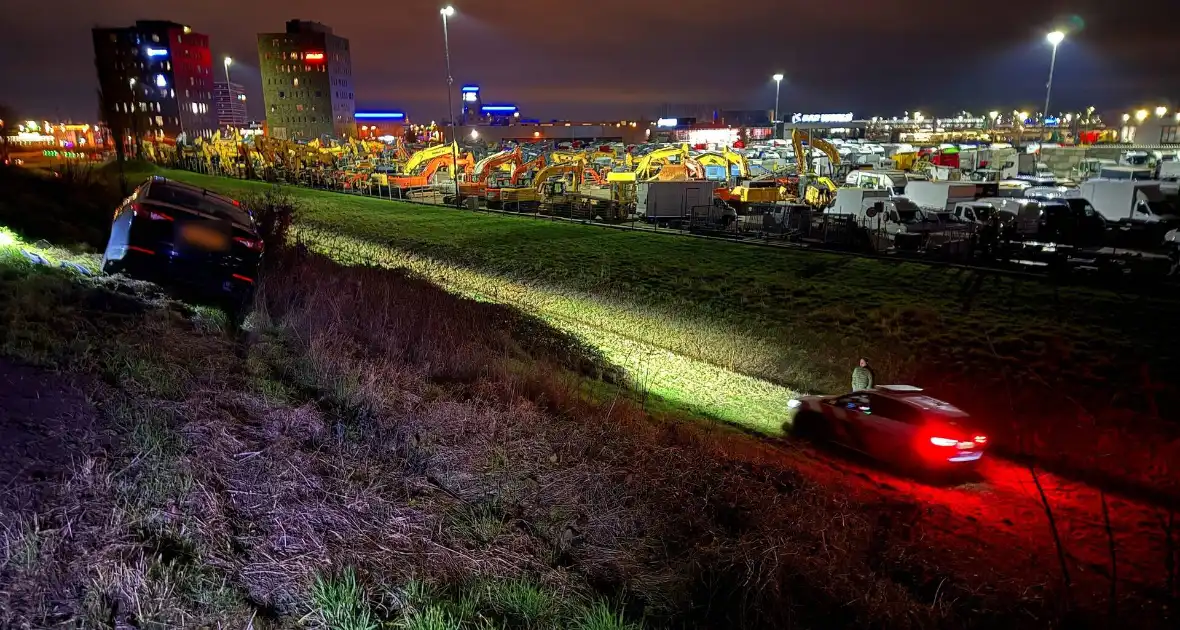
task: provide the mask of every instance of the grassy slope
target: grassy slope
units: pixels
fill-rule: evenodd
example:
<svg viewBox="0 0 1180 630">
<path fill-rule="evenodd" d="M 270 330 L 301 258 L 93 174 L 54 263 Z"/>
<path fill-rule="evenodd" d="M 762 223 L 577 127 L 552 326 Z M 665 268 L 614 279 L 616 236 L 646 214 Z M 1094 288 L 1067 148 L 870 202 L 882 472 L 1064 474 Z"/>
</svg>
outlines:
<svg viewBox="0 0 1180 630">
<path fill-rule="evenodd" d="M 938 387 L 984 417 L 1010 419 L 1023 430 L 1026 446 L 1052 454 L 1099 442 L 1112 453 L 1109 435 L 1079 431 L 1074 420 L 1125 419 L 1127 409 L 1152 412 L 1152 403 L 1138 393 L 1171 376 L 1169 349 L 1157 344 L 1180 309 L 1175 302 L 1128 298 L 1104 291 L 1052 287 L 1040 283 L 906 263 L 891 263 L 803 251 L 784 251 L 678 237 L 593 228 L 566 223 L 464 212 L 304 190 L 290 192 L 307 202 L 303 226 L 344 239 L 358 257 L 384 249 L 448 263 L 447 273 L 464 270 L 497 275 L 529 289 L 544 287 L 551 297 L 524 305 L 695 359 L 808 392 L 844 389 L 851 365 L 859 354 L 872 357 L 882 381 L 914 381 Z M 172 172 L 177 178 L 237 195 L 258 190 L 267 185 Z M 757 408 L 756 429 L 774 425 L 769 408 L 783 396 L 777 392 L 736 408 Z M 1155 404 L 1170 405 L 1157 391 Z"/>
<path fill-rule="evenodd" d="M 29 265 L 13 247 L 0 247 L 0 357 L 85 375 L 106 435 L 79 449 L 77 466 L 15 481 L 22 486 L 52 484 L 43 507 L 0 515 L 0 627 L 276 627 L 548 630 L 563 629 L 850 627 L 925 627 L 962 625 L 969 618 L 1009 623 L 1047 611 L 1043 601 L 1013 603 L 1016 592 L 981 584 L 975 578 L 939 577 L 946 602 L 931 606 L 915 576 L 944 575 L 945 553 L 884 536 L 845 493 L 828 494 L 784 469 L 769 475 L 765 461 L 728 435 L 652 422 L 625 402 L 599 407 L 570 396 L 561 366 L 575 353 L 554 333 L 503 307 L 455 299 L 425 282 L 382 269 L 346 269 L 310 256 L 264 282 L 250 340 L 230 338 L 211 310 L 195 310 L 157 294 L 150 285 Z M 870 566 L 884 563 L 906 575 L 898 580 Z M 512 373 L 508 364 L 527 366 L 526 374 Z"/>
</svg>

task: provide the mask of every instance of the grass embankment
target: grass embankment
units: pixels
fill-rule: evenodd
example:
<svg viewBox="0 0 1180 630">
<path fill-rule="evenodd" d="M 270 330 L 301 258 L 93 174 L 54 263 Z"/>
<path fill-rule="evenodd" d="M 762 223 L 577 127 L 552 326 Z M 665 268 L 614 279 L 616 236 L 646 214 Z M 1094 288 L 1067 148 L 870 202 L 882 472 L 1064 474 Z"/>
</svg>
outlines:
<svg viewBox="0 0 1180 630">
<path fill-rule="evenodd" d="M 1052 598 L 1025 600 L 1018 586 L 989 586 L 939 569 L 953 551 L 884 532 L 873 514 L 899 509 L 884 503 L 866 507 L 770 465 L 744 438 L 698 425 L 653 421 L 625 399 L 596 404 L 580 396 L 587 370 L 601 360 L 559 332 L 503 306 L 458 299 L 419 279 L 384 269 L 347 269 L 317 256 L 299 257 L 264 278 L 248 338 L 228 336 L 220 313 L 171 301 L 145 285 L 29 264 L 10 252 L 0 263 L 0 357 L 80 376 L 102 424 L 73 455 L 76 464 L 34 480 L 15 474 L 8 491 L 42 488 L 37 507 L 0 512 L 0 625 L 20 627 L 273 627 L 471 629 L 690 627 L 957 627 L 976 622 L 1010 625 L 1051 614 Z"/>
<path fill-rule="evenodd" d="M 1109 291 L 1051 286 L 1037 281 L 906 263 L 891 263 L 804 251 L 789 251 L 404 204 L 316 191 L 289 190 L 308 205 L 299 232 L 311 245 L 344 261 L 407 267 L 451 289 L 520 306 L 596 345 L 658 394 L 700 412 L 773 434 L 779 430 L 782 404 L 792 390 L 819 392 L 845 390 L 852 365 L 858 356 L 870 357 L 882 382 L 914 382 L 939 392 L 975 413 L 1008 452 L 1027 452 L 1056 467 L 1179 492 L 1174 467 L 1180 456 L 1177 426 L 1163 420 L 1176 410 L 1180 381 L 1172 367 L 1175 344 L 1163 344 L 1180 310 L 1177 300 L 1123 295 Z M 177 172 L 169 176 L 238 195 L 265 189 L 266 185 Z"/>
</svg>

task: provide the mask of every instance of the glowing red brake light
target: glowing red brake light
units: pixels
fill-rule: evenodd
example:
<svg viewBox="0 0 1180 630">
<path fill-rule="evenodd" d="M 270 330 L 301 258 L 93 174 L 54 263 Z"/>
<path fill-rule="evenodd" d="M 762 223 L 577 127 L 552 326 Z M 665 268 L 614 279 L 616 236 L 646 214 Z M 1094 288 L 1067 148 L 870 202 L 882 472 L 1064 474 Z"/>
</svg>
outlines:
<svg viewBox="0 0 1180 630">
<path fill-rule="evenodd" d="M 263 243 L 261 240 L 245 238 L 246 237 L 234 237 L 234 241 L 242 244 L 251 250 L 260 252 L 263 251 Z"/>
<path fill-rule="evenodd" d="M 959 444 L 959 440 L 949 438 L 941 437 L 931 437 L 929 440 L 931 444 L 937 446 L 946 447 L 950 447 L 955 446 Z"/>
<path fill-rule="evenodd" d="M 985 435 L 976 435 L 973 439 L 974 442 L 978 444 L 983 445 L 987 443 L 988 439 Z"/>
<path fill-rule="evenodd" d="M 136 217 L 145 218 L 152 220 L 157 220 L 174 221 L 173 217 L 167 214 L 154 210 L 148 209 L 137 203 L 131 205 L 134 214 Z"/>
</svg>

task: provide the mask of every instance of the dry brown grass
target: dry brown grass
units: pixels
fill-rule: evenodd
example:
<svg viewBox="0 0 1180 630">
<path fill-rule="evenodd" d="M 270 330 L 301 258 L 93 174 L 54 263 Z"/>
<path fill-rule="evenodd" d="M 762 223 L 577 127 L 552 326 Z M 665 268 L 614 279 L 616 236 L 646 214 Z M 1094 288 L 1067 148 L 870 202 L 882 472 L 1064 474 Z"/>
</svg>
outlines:
<svg viewBox="0 0 1180 630">
<path fill-rule="evenodd" d="M 817 486 L 784 466 L 773 448 L 720 428 L 646 415 L 620 387 L 618 397 L 591 400 L 582 392 L 583 373 L 616 375 L 570 339 L 507 308 L 455 298 L 423 280 L 376 268 L 344 268 L 317 256 L 293 255 L 262 284 L 250 338 L 235 340 L 168 309 L 148 310 L 129 328 L 93 345 L 91 367 L 109 382 L 94 392 L 119 442 L 86 455 L 43 513 L 5 517 L 4 540 L 20 552 L 0 570 L 0 625 L 39 627 L 60 623 L 98 627 L 236 627 L 327 623 L 316 585 L 355 572 L 367 615 L 390 622 L 429 612 L 411 606 L 408 585 L 534 584 L 562 603 L 617 597 L 631 619 L 643 618 L 649 626 L 708 628 L 1041 626 L 1052 606 L 1051 590 L 1034 599 L 1019 596 L 1040 576 L 987 585 L 938 563 L 947 548 L 899 534 L 904 505 L 866 504 Z M 509 627 L 524 627 L 505 600 L 479 608 Z M 579 609 L 573 604 L 532 627 L 572 627 Z M 470 591 L 492 601 L 504 588 L 479 586 Z"/>
</svg>

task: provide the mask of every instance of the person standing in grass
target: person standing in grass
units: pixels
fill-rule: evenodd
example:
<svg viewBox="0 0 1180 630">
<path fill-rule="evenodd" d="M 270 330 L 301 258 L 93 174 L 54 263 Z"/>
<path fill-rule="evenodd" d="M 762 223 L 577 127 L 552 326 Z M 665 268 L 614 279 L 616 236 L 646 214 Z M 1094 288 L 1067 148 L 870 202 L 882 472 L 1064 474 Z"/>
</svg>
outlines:
<svg viewBox="0 0 1180 630">
<path fill-rule="evenodd" d="M 867 359 L 862 357 L 852 372 L 852 390 L 857 391 L 871 389 L 874 385 L 874 374 L 868 363 Z"/>
</svg>

